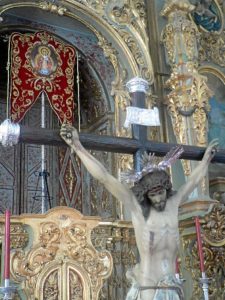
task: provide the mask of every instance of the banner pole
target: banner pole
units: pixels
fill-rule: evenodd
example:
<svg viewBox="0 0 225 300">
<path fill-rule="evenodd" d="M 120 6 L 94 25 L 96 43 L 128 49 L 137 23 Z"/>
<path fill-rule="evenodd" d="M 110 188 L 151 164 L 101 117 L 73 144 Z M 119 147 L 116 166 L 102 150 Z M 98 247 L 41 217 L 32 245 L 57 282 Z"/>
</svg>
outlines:
<svg viewBox="0 0 225 300">
<path fill-rule="evenodd" d="M 41 94 L 41 128 L 45 128 L 45 95 L 44 90 Z M 45 187 L 44 176 L 41 176 L 41 206 L 42 214 L 45 213 Z M 43 174 L 45 167 L 45 146 L 43 145 L 41 145 L 41 173 Z"/>
<path fill-rule="evenodd" d="M 81 123 L 80 110 L 81 109 L 80 106 L 80 81 L 79 66 L 79 54 L 77 50 L 76 54 L 77 58 L 77 94 L 78 110 L 78 132 L 80 132 Z"/>
</svg>

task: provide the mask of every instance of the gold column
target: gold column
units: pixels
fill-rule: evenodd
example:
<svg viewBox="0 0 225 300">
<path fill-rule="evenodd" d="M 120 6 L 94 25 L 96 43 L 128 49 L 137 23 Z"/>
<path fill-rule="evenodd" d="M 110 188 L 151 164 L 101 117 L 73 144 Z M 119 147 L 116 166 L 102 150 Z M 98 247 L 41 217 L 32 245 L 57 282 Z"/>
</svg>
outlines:
<svg viewBox="0 0 225 300">
<path fill-rule="evenodd" d="M 162 37 L 167 53 L 168 62 L 172 70 L 170 78 L 166 83 L 171 91 L 168 95 L 167 100 L 167 107 L 171 117 L 174 132 L 178 143 L 205 147 L 207 144 L 207 114 L 209 110 L 209 99 L 211 92 L 207 86 L 205 77 L 198 73 L 198 56 L 197 41 L 199 37 L 199 33 L 195 24 L 189 17 L 190 13 L 196 8 L 187 0 L 167 0 L 161 13 L 161 15 L 168 18 L 168 23 L 162 33 Z M 205 177 L 192 194 L 187 202 L 180 207 L 179 224 L 181 241 L 180 254 L 183 276 L 186 280 L 184 285 L 185 299 L 200 299 L 202 296 L 202 291 L 199 284 L 200 273 L 195 230 L 193 216 L 206 214 L 206 211 L 212 211 L 209 215 L 201 219 L 202 229 L 204 233 L 203 242 L 205 261 L 206 275 L 213 278 L 213 282 L 210 284 L 209 293 L 219 299 L 217 295 L 222 295 L 223 285 L 220 281 L 222 277 L 220 275 L 221 271 L 215 264 L 222 262 L 219 254 L 224 244 L 221 242 L 222 238 L 216 243 L 209 241 L 207 228 L 212 228 L 217 232 L 214 219 L 219 216 L 218 210 L 212 209 L 214 202 L 209 200 L 206 195 L 208 194 L 208 179 Z M 188 177 L 196 166 L 197 162 L 191 161 L 183 161 L 184 175 Z M 218 285 L 218 292 L 214 289 Z"/>
<path fill-rule="evenodd" d="M 173 129 L 178 143 L 190 145 L 206 146 L 207 142 L 207 113 L 209 110 L 208 100 L 211 94 L 206 82 L 206 78 L 198 73 L 198 58 L 197 39 L 199 35 L 198 30 L 194 22 L 189 19 L 189 14 L 195 7 L 186 0 L 182 1 L 172 0 L 167 0 L 161 14 L 161 15 L 168 18 L 168 23 L 162 33 L 162 37 L 167 53 L 168 61 L 171 67 L 172 71 L 170 78 L 166 83 L 171 90 L 167 97 L 167 107 L 172 119 Z M 192 199 L 196 198 L 198 199 L 204 195 L 208 194 L 208 180 L 204 179 L 192 195 Z M 192 161 L 183 161 L 184 173 L 187 178 L 195 167 L 197 163 Z"/>
</svg>

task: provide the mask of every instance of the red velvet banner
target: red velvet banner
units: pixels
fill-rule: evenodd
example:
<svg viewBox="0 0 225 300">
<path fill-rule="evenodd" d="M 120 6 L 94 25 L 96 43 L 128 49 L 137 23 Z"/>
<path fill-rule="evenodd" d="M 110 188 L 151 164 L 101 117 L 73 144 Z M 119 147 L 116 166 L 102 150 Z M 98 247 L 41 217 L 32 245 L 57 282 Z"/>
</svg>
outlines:
<svg viewBox="0 0 225 300">
<path fill-rule="evenodd" d="M 20 122 L 29 109 L 30 109 L 42 92 L 45 92 L 52 108 L 61 122 L 73 123 L 74 101 L 74 75 L 75 53 L 74 48 L 59 41 L 54 38 L 47 32 L 39 32 L 35 34 L 24 34 L 14 33 L 11 37 L 11 75 L 10 82 L 11 117 L 14 122 Z"/>
</svg>

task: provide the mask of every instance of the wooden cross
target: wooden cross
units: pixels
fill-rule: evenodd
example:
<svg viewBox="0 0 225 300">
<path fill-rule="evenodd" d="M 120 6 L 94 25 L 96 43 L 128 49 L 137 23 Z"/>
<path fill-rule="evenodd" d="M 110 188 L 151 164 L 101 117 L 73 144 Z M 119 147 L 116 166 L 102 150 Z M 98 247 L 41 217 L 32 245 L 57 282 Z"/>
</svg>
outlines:
<svg viewBox="0 0 225 300">
<path fill-rule="evenodd" d="M 85 133 L 81 133 L 79 136 L 82 144 L 85 148 L 95 150 L 119 153 L 135 154 L 137 151 L 141 150 L 153 153 L 157 156 L 165 156 L 169 151 L 172 147 L 177 146 L 177 144 L 157 142 L 153 141 L 145 140 L 142 141 L 134 138 L 133 139 L 129 138 L 98 135 Z M 36 128 L 27 127 L 20 125 L 20 137 L 19 142 L 34 144 L 41 144 L 57 146 L 66 146 L 66 143 L 60 138 L 59 130 L 55 130 Z M 203 156 L 205 151 L 205 147 L 200 147 L 185 145 L 183 145 L 184 151 L 180 158 L 182 159 L 195 160 L 201 160 Z M 221 163 L 225 163 L 225 150 L 221 149 L 217 151 L 217 152 L 212 161 L 213 162 Z"/>
<path fill-rule="evenodd" d="M 84 147 L 88 149 L 119 153 L 125 153 L 134 155 L 135 169 L 139 168 L 138 164 L 140 164 L 140 156 L 145 151 L 153 153 L 157 156 L 164 156 L 169 152 L 172 147 L 177 146 L 176 144 L 157 142 L 147 140 L 147 132 L 145 126 L 132 125 L 132 130 L 133 138 L 117 137 L 97 135 L 85 133 L 81 133 L 79 136 L 81 142 Z M 20 135 L 19 142 L 34 144 L 60 146 L 66 146 L 66 143 L 61 138 L 58 130 L 54 130 L 28 127 L 21 125 L 20 128 Z M 186 145 L 182 145 L 184 150 L 184 151 L 180 157 L 181 159 L 196 160 L 201 160 L 206 148 Z M 134 87 L 131 85 L 130 93 L 132 105 L 144 108 L 145 106 L 145 90 L 141 89 L 135 87 L 135 91 L 131 89 Z M 225 163 L 225 150 L 218 150 L 212 161 L 212 162 Z M 133 83 L 138 84 L 137 78 L 134 78 Z"/>
</svg>

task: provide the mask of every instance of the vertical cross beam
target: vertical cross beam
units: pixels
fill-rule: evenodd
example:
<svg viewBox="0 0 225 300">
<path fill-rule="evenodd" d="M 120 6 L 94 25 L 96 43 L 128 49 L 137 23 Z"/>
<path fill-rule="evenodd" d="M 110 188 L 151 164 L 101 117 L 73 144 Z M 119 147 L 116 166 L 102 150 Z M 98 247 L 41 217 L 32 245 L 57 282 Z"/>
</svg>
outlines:
<svg viewBox="0 0 225 300">
<path fill-rule="evenodd" d="M 147 81 L 141 78 L 137 77 L 136 77 L 127 82 L 126 86 L 129 92 L 131 98 L 132 106 L 140 108 L 146 108 L 145 101 L 145 96 L 149 87 L 149 85 Z M 133 124 L 132 127 L 132 132 L 133 138 L 141 142 L 142 145 L 144 145 L 147 139 L 147 128 L 146 126 Z M 141 165 L 141 158 L 143 154 L 144 150 L 144 148 L 140 148 L 142 149 L 138 149 L 134 155 L 134 167 L 136 171 L 141 171 L 142 166 Z"/>
</svg>

